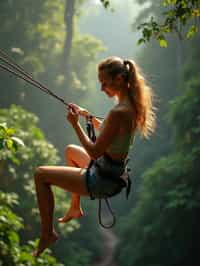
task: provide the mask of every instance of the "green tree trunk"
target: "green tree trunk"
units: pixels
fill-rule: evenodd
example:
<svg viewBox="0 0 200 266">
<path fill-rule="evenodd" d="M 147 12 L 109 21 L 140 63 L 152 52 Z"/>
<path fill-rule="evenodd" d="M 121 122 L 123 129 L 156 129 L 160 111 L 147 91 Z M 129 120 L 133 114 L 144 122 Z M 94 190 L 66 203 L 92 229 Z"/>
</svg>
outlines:
<svg viewBox="0 0 200 266">
<path fill-rule="evenodd" d="M 69 72 L 70 74 L 70 56 L 72 47 L 73 33 L 73 25 L 75 10 L 75 0 L 66 0 L 65 11 L 64 17 L 66 32 L 66 36 L 64 44 L 63 59 L 63 72 L 65 75 L 67 81 L 70 77 Z"/>
</svg>

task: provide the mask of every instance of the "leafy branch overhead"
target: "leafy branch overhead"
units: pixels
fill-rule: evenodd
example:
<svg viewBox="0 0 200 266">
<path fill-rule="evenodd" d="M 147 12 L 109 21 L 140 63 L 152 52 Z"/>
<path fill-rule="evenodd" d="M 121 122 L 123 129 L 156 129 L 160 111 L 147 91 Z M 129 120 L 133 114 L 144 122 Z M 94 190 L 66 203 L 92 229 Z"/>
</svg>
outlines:
<svg viewBox="0 0 200 266">
<path fill-rule="evenodd" d="M 200 0 L 161 0 L 161 7 L 163 7 L 163 11 L 161 13 L 162 17 L 161 21 L 154 16 L 155 15 L 150 16 L 149 20 L 142 22 L 138 27 L 137 25 L 137 30 L 142 31 L 142 37 L 138 40 L 138 44 L 140 44 L 148 42 L 152 39 L 158 40 L 161 47 L 167 47 L 166 35 L 170 33 L 176 33 L 181 40 L 185 38 L 189 39 L 199 32 L 200 24 Z M 100 0 L 106 8 L 110 5 L 111 1 Z M 136 2 L 144 4 L 149 1 L 138 1 Z"/>
<path fill-rule="evenodd" d="M 162 3 L 165 10 L 162 14 L 164 18 L 163 22 L 158 23 L 154 16 L 151 16 L 150 20 L 141 24 L 137 27 L 138 30 L 142 30 L 142 38 L 140 38 L 138 42 L 139 44 L 144 43 L 148 41 L 153 38 L 159 41 L 161 47 L 167 47 L 166 34 L 171 33 L 176 33 L 180 39 L 189 38 L 193 37 L 199 30 L 200 14 L 200 0 L 163 0 Z M 186 32 L 183 30 L 186 29 Z"/>
<path fill-rule="evenodd" d="M 106 0 L 100 0 L 100 1 L 103 5 L 105 8 L 109 7 L 110 3 L 110 1 Z"/>
</svg>

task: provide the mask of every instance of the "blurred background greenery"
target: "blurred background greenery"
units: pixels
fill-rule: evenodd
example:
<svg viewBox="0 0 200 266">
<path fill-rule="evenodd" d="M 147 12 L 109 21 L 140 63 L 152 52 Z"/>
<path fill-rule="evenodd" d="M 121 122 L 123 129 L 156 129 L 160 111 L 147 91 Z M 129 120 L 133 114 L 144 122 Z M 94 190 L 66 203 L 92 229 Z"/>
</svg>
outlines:
<svg viewBox="0 0 200 266">
<path fill-rule="evenodd" d="M 158 122 L 156 133 L 148 140 L 143 140 L 138 135 L 130 152 L 133 187 L 130 199 L 126 202 L 124 193 L 112 199 L 112 204 L 117 216 L 117 225 L 113 230 L 120 240 L 115 253 L 115 258 L 120 266 L 188 266 L 198 256 L 200 192 L 199 188 L 200 124 L 200 79 L 199 20 L 200 14 L 199 1 L 157 1 L 129 0 L 125 1 L 115 0 L 106 1 L 94 0 L 36 0 L 4 1 L 0 1 L 0 49 L 4 50 L 17 62 L 58 95 L 65 98 L 67 102 L 74 102 L 86 108 L 98 116 L 104 116 L 115 103 L 100 92 L 97 77 L 96 67 L 99 60 L 108 56 L 114 55 L 133 59 L 138 63 L 155 92 Z M 61 236 L 58 244 L 46 252 L 37 261 L 30 255 L 39 235 L 39 216 L 35 196 L 33 177 L 35 168 L 40 165 L 65 165 L 64 150 L 66 145 L 79 142 L 71 127 L 66 120 L 65 107 L 48 95 L 7 73 L 0 71 L 0 226 L 0 265 L 53 265 L 82 266 L 91 265 L 102 256 L 104 243 L 97 217 L 97 203 L 83 198 L 82 203 L 86 213 L 85 218 L 62 225 L 55 225 Z M 55 220 L 69 207 L 69 194 L 54 187 L 56 198 Z M 84 128 L 85 121 L 80 120 Z"/>
</svg>

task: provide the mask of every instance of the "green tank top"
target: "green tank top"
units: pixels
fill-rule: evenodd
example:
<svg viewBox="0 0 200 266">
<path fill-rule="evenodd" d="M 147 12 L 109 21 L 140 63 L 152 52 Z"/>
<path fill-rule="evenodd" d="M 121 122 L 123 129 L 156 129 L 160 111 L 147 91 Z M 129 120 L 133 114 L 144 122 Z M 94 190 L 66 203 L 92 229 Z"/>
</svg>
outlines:
<svg viewBox="0 0 200 266">
<path fill-rule="evenodd" d="M 109 152 L 115 154 L 123 154 L 128 153 L 134 142 L 135 137 L 133 133 L 129 133 L 125 135 L 118 135 L 113 137 L 113 141 L 112 142 L 106 150 L 106 152 Z M 103 127 L 104 121 L 103 120 L 101 127 L 102 129 Z"/>
<path fill-rule="evenodd" d="M 106 150 L 108 152 L 115 154 L 123 154 L 128 153 L 130 148 L 132 147 L 134 140 L 134 134 L 129 134 L 122 136 L 118 136 L 114 137 L 112 142 Z"/>
</svg>

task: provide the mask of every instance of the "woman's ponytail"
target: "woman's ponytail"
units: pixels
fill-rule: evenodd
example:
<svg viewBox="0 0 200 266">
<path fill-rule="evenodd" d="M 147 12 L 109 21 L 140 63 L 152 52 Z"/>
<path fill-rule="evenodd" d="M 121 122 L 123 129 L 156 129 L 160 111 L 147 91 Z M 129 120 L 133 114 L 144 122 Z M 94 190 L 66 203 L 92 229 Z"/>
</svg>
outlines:
<svg viewBox="0 0 200 266">
<path fill-rule="evenodd" d="M 153 106 L 153 92 L 151 88 L 147 85 L 145 80 L 141 72 L 136 64 L 133 60 L 124 60 L 124 65 L 127 67 L 128 71 L 128 82 L 129 96 L 135 110 L 135 117 L 136 115 L 135 123 L 136 123 L 135 127 L 139 129 L 142 135 L 146 138 L 148 138 L 151 133 L 153 133 L 155 129 L 155 119 L 156 121 L 155 109 Z"/>
<path fill-rule="evenodd" d="M 98 67 L 98 71 L 105 71 L 109 74 L 111 78 L 113 78 L 120 74 L 124 77 L 124 80 L 128 85 L 126 89 L 128 89 L 128 94 L 132 103 L 133 107 L 135 111 L 135 114 L 133 118 L 134 122 L 134 129 L 138 129 L 145 138 L 148 138 L 149 135 L 154 132 L 155 128 L 155 119 L 156 121 L 155 109 L 153 105 L 153 92 L 150 86 L 148 86 L 141 72 L 136 64 L 133 60 L 123 60 L 118 57 L 109 57 L 99 63 Z"/>
</svg>

